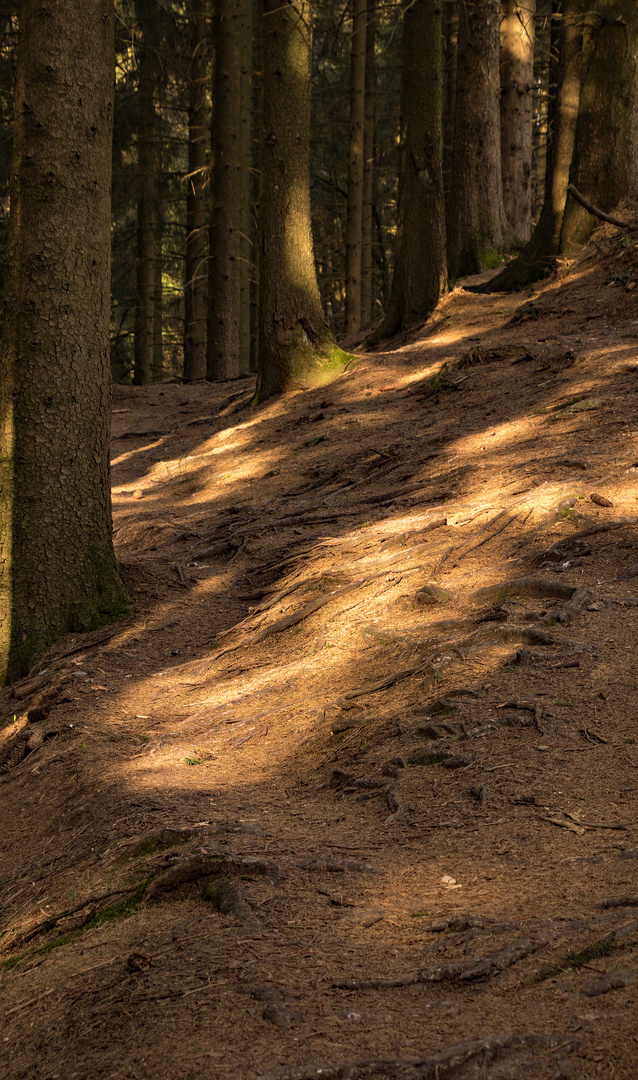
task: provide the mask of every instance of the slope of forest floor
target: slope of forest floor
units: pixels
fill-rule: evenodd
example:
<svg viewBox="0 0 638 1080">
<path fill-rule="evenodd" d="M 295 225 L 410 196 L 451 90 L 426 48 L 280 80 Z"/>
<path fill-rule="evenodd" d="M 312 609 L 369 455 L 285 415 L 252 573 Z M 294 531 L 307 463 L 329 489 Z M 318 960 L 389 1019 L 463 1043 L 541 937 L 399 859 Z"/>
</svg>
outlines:
<svg viewBox="0 0 638 1080">
<path fill-rule="evenodd" d="M 27 680 L 2 692 L 0 920 L 1 1076 L 19 1080 L 232 1080 L 328 1078 L 635 1078 L 638 1055 L 638 657 L 638 232 L 606 228 L 562 274 L 514 296 L 480 296 L 456 289 L 424 327 L 364 356 L 335 384 L 247 409 L 254 381 L 114 389 L 113 432 L 114 540 L 136 611 L 124 624 L 61 643 Z"/>
</svg>

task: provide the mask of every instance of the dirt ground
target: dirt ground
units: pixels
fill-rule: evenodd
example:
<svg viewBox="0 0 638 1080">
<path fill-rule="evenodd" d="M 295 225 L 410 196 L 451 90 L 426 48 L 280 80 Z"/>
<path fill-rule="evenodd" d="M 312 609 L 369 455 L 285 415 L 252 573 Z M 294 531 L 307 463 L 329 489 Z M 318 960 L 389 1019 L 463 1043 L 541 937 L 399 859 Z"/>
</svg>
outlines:
<svg viewBox="0 0 638 1080">
<path fill-rule="evenodd" d="M 638 232 L 606 228 L 562 274 L 515 296 L 484 296 L 456 289 L 424 327 L 364 356 L 338 382 L 250 409 L 253 381 L 114 389 L 113 492 L 116 547 L 136 609 L 124 624 L 61 643 L 28 679 L 0 694 L 2 835 L 0 865 L 0 1076 L 18 1080 L 225 1080 L 266 1078 L 634 1079 L 638 1073 L 638 656 L 638 288 Z"/>
</svg>

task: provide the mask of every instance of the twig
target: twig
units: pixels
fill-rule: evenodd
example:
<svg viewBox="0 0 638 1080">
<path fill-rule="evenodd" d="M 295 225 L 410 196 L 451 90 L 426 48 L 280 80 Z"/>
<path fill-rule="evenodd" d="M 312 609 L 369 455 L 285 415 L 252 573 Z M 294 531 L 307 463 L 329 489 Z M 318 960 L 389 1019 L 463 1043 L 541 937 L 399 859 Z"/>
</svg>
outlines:
<svg viewBox="0 0 638 1080">
<path fill-rule="evenodd" d="M 5 1016 L 11 1015 L 40 1001 L 45 997 L 53 993 L 54 993 L 55 988 L 51 988 L 39 995 L 17 1005 L 6 1011 Z"/>
<path fill-rule="evenodd" d="M 187 588 L 188 586 L 182 569 L 180 565 L 176 563 L 173 567 L 178 577 L 180 583 L 183 587 Z"/>
</svg>

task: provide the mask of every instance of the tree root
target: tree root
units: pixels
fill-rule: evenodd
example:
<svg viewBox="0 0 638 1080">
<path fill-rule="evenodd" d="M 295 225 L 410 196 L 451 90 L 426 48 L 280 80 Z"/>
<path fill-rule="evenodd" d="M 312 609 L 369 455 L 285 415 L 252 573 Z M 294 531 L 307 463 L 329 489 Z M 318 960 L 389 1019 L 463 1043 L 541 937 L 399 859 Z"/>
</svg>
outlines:
<svg viewBox="0 0 638 1080">
<path fill-rule="evenodd" d="M 332 858 L 323 858 L 321 859 L 310 859 L 298 861 L 294 865 L 299 868 L 309 871 L 313 871 L 333 873 L 359 873 L 384 874 L 385 871 L 376 868 L 369 864 L 354 860 L 348 859 L 340 860 Z"/>
<path fill-rule="evenodd" d="M 422 983 L 430 983 L 446 981 L 462 982 L 494 976 L 547 944 L 548 939 L 538 939 L 522 938 L 496 952 L 474 959 L 447 963 L 424 969 L 418 969 L 398 979 L 349 980 L 341 982 L 333 982 L 333 987 L 348 990 L 397 988 Z"/>
<path fill-rule="evenodd" d="M 548 940 L 544 937 L 535 941 L 530 936 L 522 938 L 495 953 L 490 953 L 472 960 L 460 960 L 437 964 L 435 968 L 421 968 L 399 978 L 370 978 L 370 980 L 349 980 L 342 983 L 331 983 L 336 989 L 347 990 L 390 989 L 395 987 L 412 986 L 418 983 L 470 982 L 478 978 L 488 978 L 498 974 L 546 945 Z"/>
<path fill-rule="evenodd" d="M 143 897 L 145 901 L 157 899 L 166 893 L 180 887 L 184 884 L 206 877 L 218 877 L 224 872 L 258 873 L 267 875 L 276 880 L 281 880 L 286 876 L 278 865 L 270 860 L 249 856 L 234 856 L 221 853 L 217 855 L 198 855 L 182 860 L 152 880 L 144 892 Z"/>
<path fill-rule="evenodd" d="M 217 877 L 205 883 L 202 890 L 202 898 L 209 903 L 221 914 L 230 914 L 242 921 L 258 925 L 258 920 L 253 911 L 245 900 L 244 893 L 238 882 L 225 877 Z"/>
<path fill-rule="evenodd" d="M 516 1033 L 466 1041 L 425 1057 L 414 1056 L 403 1058 L 373 1058 L 313 1066 L 291 1067 L 262 1074 L 257 1080 L 475 1080 L 480 1076 L 507 1076 L 509 1080 L 540 1080 L 547 1077 L 548 1054 L 554 1067 L 560 1068 L 562 1057 L 580 1048 L 583 1042 L 581 1038 L 561 1034 L 554 1036 Z M 564 1075 L 562 1071 L 551 1074 L 557 1078 Z"/>
</svg>

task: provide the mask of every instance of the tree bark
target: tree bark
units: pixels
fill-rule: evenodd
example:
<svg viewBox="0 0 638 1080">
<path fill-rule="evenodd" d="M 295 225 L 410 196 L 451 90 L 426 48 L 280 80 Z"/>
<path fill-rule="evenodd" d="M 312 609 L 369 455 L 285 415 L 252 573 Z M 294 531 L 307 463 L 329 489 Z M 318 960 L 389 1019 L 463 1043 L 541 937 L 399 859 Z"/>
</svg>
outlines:
<svg viewBox="0 0 638 1080">
<path fill-rule="evenodd" d="M 366 34 L 367 0 L 353 0 L 354 4 L 352 22 L 350 96 L 350 119 L 348 165 L 348 187 L 346 227 L 346 274 L 345 327 L 346 333 L 355 333 L 361 328 L 361 295 L 364 153 L 366 70 Z"/>
<path fill-rule="evenodd" d="M 242 218 L 241 145 L 240 133 L 242 90 L 242 37 L 246 0 L 217 0 L 213 22 L 213 39 L 215 50 L 213 86 L 212 157 L 212 198 L 210 232 L 207 379 L 218 381 L 237 378 L 241 374 L 240 361 L 240 243 Z"/>
<path fill-rule="evenodd" d="M 539 221 L 530 240 L 521 254 L 488 282 L 473 290 L 479 292 L 511 291 L 519 289 L 543 276 L 554 264 L 561 247 L 561 235 L 579 106 L 582 32 L 580 14 L 582 0 L 565 0 L 554 5 L 554 19 L 552 27 L 552 66 L 550 72 L 550 83 L 556 85 L 556 94 L 550 105 L 548 126 L 551 140 L 548 150 L 544 203 Z"/>
<path fill-rule="evenodd" d="M 113 110 L 113 16 L 111 0 L 25 0 L 22 6 L 12 170 L 10 239 L 0 377 L 0 682 L 23 676 L 56 638 L 68 631 L 88 630 L 119 617 L 129 607 L 113 553 L 108 455 L 110 414 L 109 324 L 110 312 L 110 187 Z"/>
<path fill-rule="evenodd" d="M 375 0 L 368 0 L 367 5 L 365 73 L 365 96 L 364 141 L 363 155 L 364 159 L 361 267 L 361 322 L 363 327 L 368 327 L 372 324 L 373 298 L 373 215 L 375 148 L 375 89 L 376 75 L 375 66 L 376 22 Z"/>
<path fill-rule="evenodd" d="M 444 117 L 443 140 L 443 169 L 446 209 L 446 217 L 450 212 L 450 201 L 453 151 L 454 147 L 454 132 L 456 101 L 457 67 L 458 53 L 458 28 L 459 24 L 458 3 L 450 2 L 444 6 L 445 34 L 444 77 Z"/>
<path fill-rule="evenodd" d="M 442 4 L 437 0 L 414 0 L 405 11 L 402 104 L 402 145 L 398 200 L 397 244 L 390 302 L 386 318 L 368 341 L 372 343 L 395 333 L 409 323 L 427 318 L 447 288 L 444 197 L 442 167 L 442 105 L 443 83 L 441 36 Z"/>
<path fill-rule="evenodd" d="M 570 181 L 590 201 L 608 214 L 624 200 L 634 200 L 638 195 L 638 6 L 634 0 L 596 0 L 588 7 L 583 44 L 583 76 Z M 582 206 L 570 197 L 565 208 L 561 238 L 561 251 L 571 251 L 586 243 L 597 223 Z"/>
<path fill-rule="evenodd" d="M 207 257 L 207 212 L 206 179 L 207 158 L 206 143 L 207 128 L 206 105 L 206 85 L 209 59 L 208 42 L 208 23 L 203 0 L 191 0 L 190 23 L 190 51 L 188 124 L 188 167 L 186 211 L 187 234 L 186 245 L 184 301 L 185 305 L 184 376 L 187 381 L 202 379 L 206 377 Z"/>
<path fill-rule="evenodd" d="M 499 0 L 458 0 L 459 20 L 453 157 L 449 209 L 448 253 L 450 275 L 457 277 L 480 272 L 487 256 L 504 248 L 508 239 L 503 202 L 501 170 L 499 49 Z"/>
<path fill-rule="evenodd" d="M 525 241 L 529 240 L 532 229 L 532 123 L 534 80 L 534 49 L 536 0 L 501 0 L 500 56 L 501 106 L 501 160 L 504 207 L 508 224 L 516 236 Z"/>
<path fill-rule="evenodd" d="M 156 120 L 154 97 L 157 58 L 153 40 L 153 0 L 136 0 L 135 7 L 140 33 L 138 43 L 138 87 L 137 180 L 138 184 L 136 270 L 136 301 L 133 380 L 136 385 L 145 385 L 152 381 L 155 306 L 154 302 L 156 243 L 155 200 L 156 165 L 155 132 Z"/>
<path fill-rule="evenodd" d="M 241 121 L 240 125 L 241 167 L 240 276 L 240 330 L 239 349 L 240 369 L 243 374 L 250 372 L 251 354 L 251 284 L 253 277 L 253 234 L 251 208 L 251 192 L 253 105 L 252 69 L 253 49 L 253 0 L 247 0 L 243 5 L 241 31 Z"/>
<path fill-rule="evenodd" d="M 323 316 L 314 262 L 310 210 L 309 145 L 310 101 L 310 0 L 265 0 L 262 21 L 263 43 L 263 98 L 261 155 L 259 340 L 258 385 L 254 401 L 258 403 L 285 390 L 327 383 L 344 371 L 351 358 L 338 348 Z"/>
</svg>

